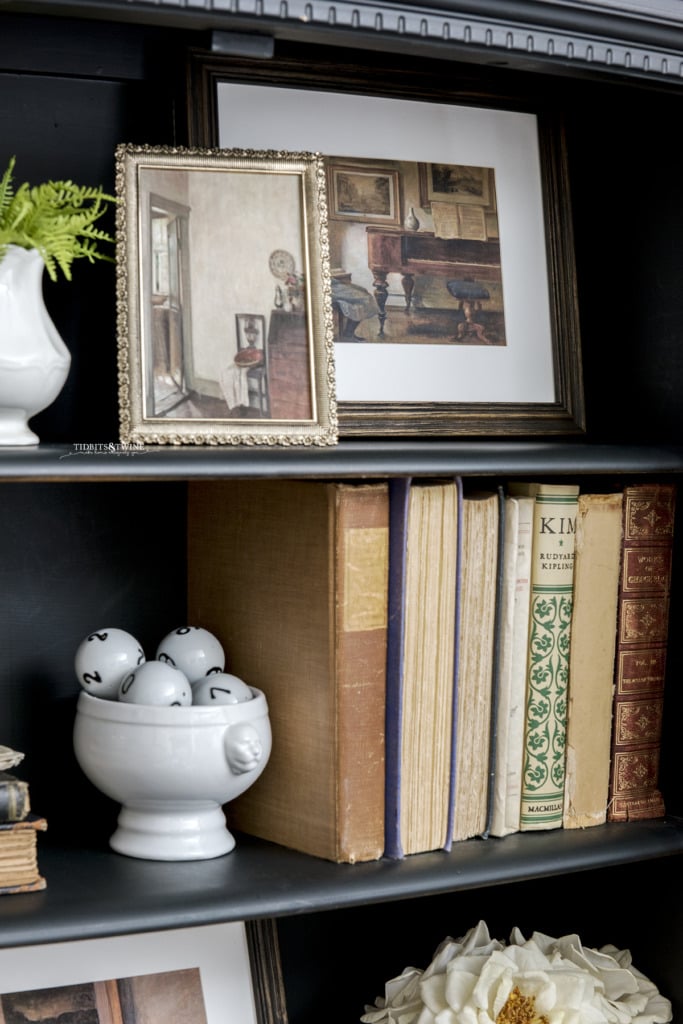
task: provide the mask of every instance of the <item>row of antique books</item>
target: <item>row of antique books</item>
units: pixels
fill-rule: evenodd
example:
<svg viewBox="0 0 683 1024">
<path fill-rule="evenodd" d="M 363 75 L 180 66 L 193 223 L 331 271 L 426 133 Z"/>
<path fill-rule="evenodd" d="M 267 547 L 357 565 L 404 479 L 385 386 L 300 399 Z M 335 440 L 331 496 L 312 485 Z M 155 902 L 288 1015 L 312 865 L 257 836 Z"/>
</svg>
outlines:
<svg viewBox="0 0 683 1024">
<path fill-rule="evenodd" d="M 469 480 L 402 478 L 379 482 L 233 481 L 190 483 L 188 505 L 188 617 L 221 637 L 229 670 L 266 693 L 273 732 L 273 754 L 260 780 L 226 809 L 230 827 L 329 860 L 351 863 L 449 848 L 458 841 L 534 829 L 579 828 L 664 814 L 658 776 L 669 608 L 675 493 L 673 485 L 641 483 L 598 493 L 583 493 L 577 484 L 511 483 L 476 491 Z"/>
<path fill-rule="evenodd" d="M 39 833 L 47 829 L 47 820 L 31 811 L 29 784 L 13 770 L 23 759 L 23 755 L 5 746 L 0 746 L 0 895 L 42 890 L 46 887 L 46 880 L 40 873 L 38 865 L 37 838 Z"/>
</svg>

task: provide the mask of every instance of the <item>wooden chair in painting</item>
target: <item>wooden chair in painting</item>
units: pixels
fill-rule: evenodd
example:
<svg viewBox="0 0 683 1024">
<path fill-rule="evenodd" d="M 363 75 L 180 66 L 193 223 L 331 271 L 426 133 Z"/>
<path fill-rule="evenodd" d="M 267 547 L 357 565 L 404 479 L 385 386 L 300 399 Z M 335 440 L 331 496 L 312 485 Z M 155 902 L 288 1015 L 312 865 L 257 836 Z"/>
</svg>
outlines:
<svg viewBox="0 0 683 1024">
<path fill-rule="evenodd" d="M 246 372 L 249 411 L 254 410 L 260 418 L 270 418 L 270 408 L 268 374 L 268 350 L 264 316 L 259 314 L 245 314 L 237 313 L 236 321 L 237 352 L 235 356 L 235 364 Z"/>
</svg>

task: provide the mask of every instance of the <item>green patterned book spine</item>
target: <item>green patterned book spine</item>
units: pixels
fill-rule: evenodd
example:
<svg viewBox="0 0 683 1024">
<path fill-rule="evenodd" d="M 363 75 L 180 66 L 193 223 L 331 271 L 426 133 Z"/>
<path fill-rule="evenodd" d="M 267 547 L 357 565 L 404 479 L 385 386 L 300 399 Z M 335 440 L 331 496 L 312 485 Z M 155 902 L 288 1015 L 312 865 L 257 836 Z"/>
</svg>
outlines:
<svg viewBox="0 0 683 1024">
<path fill-rule="evenodd" d="M 575 539 L 579 486 L 571 484 L 517 484 L 515 493 L 533 494 L 535 499 L 532 556 L 525 736 L 520 819 L 520 830 L 542 830 L 562 827 L 563 814 L 570 643 L 573 590 Z"/>
</svg>

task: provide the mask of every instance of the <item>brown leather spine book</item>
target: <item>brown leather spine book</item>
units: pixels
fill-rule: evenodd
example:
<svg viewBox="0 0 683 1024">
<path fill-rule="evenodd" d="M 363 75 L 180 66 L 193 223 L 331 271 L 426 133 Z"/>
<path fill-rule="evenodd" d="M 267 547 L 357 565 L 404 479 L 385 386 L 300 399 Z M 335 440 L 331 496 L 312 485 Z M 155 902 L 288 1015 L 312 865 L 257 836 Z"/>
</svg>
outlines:
<svg viewBox="0 0 683 1024">
<path fill-rule="evenodd" d="M 668 634 L 675 505 L 675 485 L 650 483 L 629 486 L 624 489 L 624 513 L 615 678 L 610 786 L 609 821 L 648 819 L 664 816 L 665 806 L 658 785 L 663 702 Z"/>
<path fill-rule="evenodd" d="M 336 483 L 320 481 L 263 480 L 200 482 L 189 484 L 188 529 L 188 617 L 217 635 L 226 652 L 226 669 L 266 693 L 273 736 L 272 755 L 263 773 L 249 791 L 226 807 L 230 827 L 305 853 L 342 863 L 380 859 L 384 848 L 385 703 L 388 566 L 388 487 L 386 483 Z"/>
</svg>

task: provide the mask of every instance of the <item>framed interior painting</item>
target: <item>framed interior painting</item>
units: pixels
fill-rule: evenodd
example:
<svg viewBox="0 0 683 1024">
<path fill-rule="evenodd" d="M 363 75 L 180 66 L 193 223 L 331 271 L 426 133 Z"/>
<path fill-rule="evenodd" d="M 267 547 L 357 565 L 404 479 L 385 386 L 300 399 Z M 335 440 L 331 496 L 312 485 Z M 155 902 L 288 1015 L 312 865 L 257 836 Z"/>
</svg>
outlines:
<svg viewBox="0 0 683 1024">
<path fill-rule="evenodd" d="M 367 163 L 341 163 L 329 162 L 328 168 L 329 198 L 329 215 L 331 219 L 400 226 L 399 175 L 395 168 L 375 167 Z"/>
<path fill-rule="evenodd" d="M 181 1020 L 186 1024 L 226 1024 L 229 1020 L 245 1024 L 286 1024 L 274 922 L 252 923 L 237 922 L 0 950 L 0 1024 L 54 1024 L 58 1021 L 77 1020 L 82 1024 L 135 1024 L 142 1020 Z"/>
<path fill-rule="evenodd" d="M 533 98 L 516 98 L 514 109 L 473 70 L 467 89 L 450 67 L 448 76 L 426 67 L 384 64 L 381 76 L 336 55 L 258 60 L 192 51 L 188 62 L 188 128 L 193 141 L 224 147 L 299 146 L 322 155 L 328 179 L 330 273 L 339 433 L 348 436 L 407 435 L 539 436 L 581 433 L 584 429 L 583 389 L 572 229 L 564 136 L 558 117 L 542 110 Z"/>
<path fill-rule="evenodd" d="M 329 283 L 325 169 L 321 157 L 305 152 L 234 149 L 230 151 L 121 145 L 116 152 L 119 391 L 120 431 L 123 443 L 162 444 L 201 444 L 325 445 L 337 442 L 337 428 L 331 295 Z"/>
</svg>

